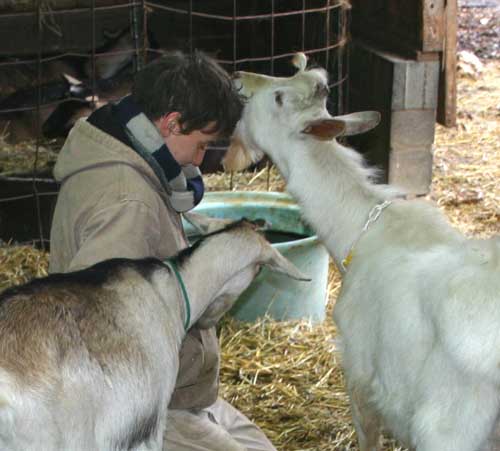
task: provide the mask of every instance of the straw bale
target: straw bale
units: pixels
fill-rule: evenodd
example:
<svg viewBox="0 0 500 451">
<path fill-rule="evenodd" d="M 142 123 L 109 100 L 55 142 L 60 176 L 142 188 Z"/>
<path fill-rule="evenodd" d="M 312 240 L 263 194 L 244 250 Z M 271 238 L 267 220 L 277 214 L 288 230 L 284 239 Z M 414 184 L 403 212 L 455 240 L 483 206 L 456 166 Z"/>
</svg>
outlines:
<svg viewBox="0 0 500 451">
<path fill-rule="evenodd" d="M 221 374 L 221 395 L 245 413 L 263 429 L 279 450 L 295 451 L 358 450 L 351 420 L 339 357 L 336 353 L 336 331 L 330 315 L 340 287 L 340 275 L 332 263 L 330 264 L 328 318 L 321 324 L 311 324 L 305 321 L 276 322 L 269 318 L 253 323 L 243 323 L 227 317 L 219 327 L 222 353 Z M 449 130 L 438 126 L 436 132 L 433 181 L 431 192 L 428 197 L 442 208 L 455 226 L 468 235 L 491 236 L 500 232 L 499 188 L 500 170 L 500 146 L 498 139 L 500 116 L 500 61 L 486 62 L 482 76 L 475 80 L 460 76 L 458 86 L 458 126 Z M 26 247 L 5 246 L 0 249 L 0 289 L 46 273 L 46 254 Z M 208 190 L 263 190 L 284 191 L 284 184 L 275 168 L 240 174 L 216 174 L 205 176 Z M 402 451 L 396 442 L 385 440 L 383 451 Z M 28 255 L 20 256 L 21 249 Z"/>
<path fill-rule="evenodd" d="M 37 146 L 36 140 L 26 141 L 15 144 L 7 143 L 2 135 L 3 130 L 0 130 L 0 175 L 4 176 L 8 176 L 16 174 L 31 174 L 36 168 L 36 174 L 44 173 L 49 174 L 55 163 L 58 154 L 56 148 L 61 145 L 59 140 L 45 140 Z"/>
<path fill-rule="evenodd" d="M 0 292 L 11 286 L 22 284 L 36 277 L 42 277 L 47 275 L 48 263 L 48 254 L 31 246 L 9 245 L 8 243 L 0 246 Z"/>
</svg>

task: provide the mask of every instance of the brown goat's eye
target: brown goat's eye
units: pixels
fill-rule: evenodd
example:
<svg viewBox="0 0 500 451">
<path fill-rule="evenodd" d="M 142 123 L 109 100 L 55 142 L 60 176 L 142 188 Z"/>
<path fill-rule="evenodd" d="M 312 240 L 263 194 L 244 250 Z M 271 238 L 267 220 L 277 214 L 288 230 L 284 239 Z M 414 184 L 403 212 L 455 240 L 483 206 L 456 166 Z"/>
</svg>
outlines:
<svg viewBox="0 0 500 451">
<path fill-rule="evenodd" d="M 275 91 L 275 102 L 280 106 L 284 105 L 283 104 L 283 93 L 281 91 L 277 91 L 276 93 Z"/>
</svg>

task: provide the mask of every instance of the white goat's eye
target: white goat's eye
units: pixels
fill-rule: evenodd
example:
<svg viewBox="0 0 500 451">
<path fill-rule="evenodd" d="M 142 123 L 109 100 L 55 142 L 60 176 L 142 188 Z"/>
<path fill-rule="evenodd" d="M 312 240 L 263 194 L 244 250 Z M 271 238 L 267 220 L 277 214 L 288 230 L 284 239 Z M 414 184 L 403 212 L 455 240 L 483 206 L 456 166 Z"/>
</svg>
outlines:
<svg viewBox="0 0 500 451">
<path fill-rule="evenodd" d="M 284 105 L 283 104 L 283 93 L 280 91 L 276 91 L 274 94 L 275 98 L 275 102 L 280 106 Z"/>
<path fill-rule="evenodd" d="M 323 83 L 317 83 L 315 87 L 314 96 L 317 97 L 321 98 L 326 97 L 329 93 L 330 90 L 329 89 L 328 85 Z"/>
</svg>

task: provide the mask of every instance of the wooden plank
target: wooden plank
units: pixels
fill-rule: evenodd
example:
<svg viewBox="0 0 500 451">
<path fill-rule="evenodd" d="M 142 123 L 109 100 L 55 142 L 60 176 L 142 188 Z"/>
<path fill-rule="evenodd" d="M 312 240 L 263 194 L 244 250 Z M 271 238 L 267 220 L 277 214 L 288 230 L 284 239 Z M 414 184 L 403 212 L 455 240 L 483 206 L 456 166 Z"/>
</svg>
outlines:
<svg viewBox="0 0 500 451">
<path fill-rule="evenodd" d="M 446 11 L 446 30 L 445 47 L 442 58 L 443 65 L 440 75 L 437 117 L 437 122 L 447 127 L 456 126 L 456 69 L 457 57 L 456 53 L 457 41 L 457 0 L 448 0 Z"/>
<path fill-rule="evenodd" d="M 25 12 L 33 12 L 37 7 L 37 1 L 29 0 L 0 0 L 0 14 L 16 12 L 16 13 Z M 41 1 L 40 6 L 45 10 L 66 10 L 78 8 L 89 8 L 90 4 L 90 0 L 58 0 L 56 1 Z M 95 0 L 95 6 L 99 7 L 104 6 L 110 6 L 118 4 L 128 3 L 123 0 Z"/>
<path fill-rule="evenodd" d="M 77 51 L 83 52 L 91 50 L 91 13 L 89 8 L 84 9 L 64 10 L 57 10 L 43 16 L 42 39 L 42 54 Z M 35 12 L 0 14 L 0 56 L 15 56 L 36 55 L 39 48 L 39 40 L 37 24 L 37 17 Z M 95 13 L 96 47 L 104 45 L 106 41 L 103 31 L 114 31 L 126 28 L 130 25 L 130 13 L 128 5 L 125 4 L 115 8 L 96 8 Z"/>
<path fill-rule="evenodd" d="M 445 8 L 446 0 L 422 0 L 422 20 L 420 33 L 421 39 L 420 50 L 425 52 L 438 51 L 442 51 L 443 47 L 445 31 Z"/>
<path fill-rule="evenodd" d="M 432 61 L 439 61 L 440 59 L 440 52 L 424 52 L 416 51 L 414 55 L 414 59 L 417 61 L 421 62 Z"/>
</svg>

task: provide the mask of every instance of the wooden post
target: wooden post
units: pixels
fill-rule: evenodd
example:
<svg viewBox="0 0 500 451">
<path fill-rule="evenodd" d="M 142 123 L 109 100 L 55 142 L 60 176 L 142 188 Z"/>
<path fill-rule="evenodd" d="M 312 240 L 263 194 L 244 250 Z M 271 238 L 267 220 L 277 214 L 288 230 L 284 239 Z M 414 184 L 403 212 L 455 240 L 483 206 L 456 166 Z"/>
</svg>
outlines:
<svg viewBox="0 0 500 451">
<path fill-rule="evenodd" d="M 422 18 L 421 35 L 422 43 L 421 50 L 424 52 L 443 51 L 443 47 L 445 32 L 445 0 L 422 0 Z"/>
<path fill-rule="evenodd" d="M 437 117 L 437 122 L 447 127 L 456 126 L 456 69 L 457 57 L 456 53 L 457 39 L 457 0 L 448 0 L 445 13 L 446 23 L 445 43 L 444 50 L 442 54 L 442 64 L 439 85 L 439 93 Z"/>
</svg>

